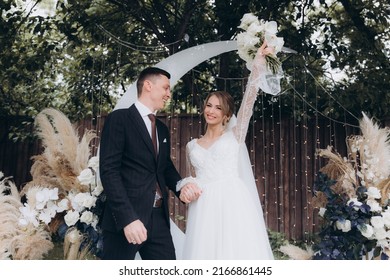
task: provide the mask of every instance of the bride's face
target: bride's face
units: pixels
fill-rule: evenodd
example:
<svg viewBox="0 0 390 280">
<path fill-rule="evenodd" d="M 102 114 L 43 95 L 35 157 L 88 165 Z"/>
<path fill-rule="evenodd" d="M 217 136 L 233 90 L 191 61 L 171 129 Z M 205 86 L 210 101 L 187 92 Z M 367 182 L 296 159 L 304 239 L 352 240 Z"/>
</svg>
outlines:
<svg viewBox="0 0 390 280">
<path fill-rule="evenodd" d="M 224 114 L 219 99 L 214 95 L 208 99 L 204 111 L 204 117 L 206 121 L 209 125 L 216 124 L 222 124 L 224 118 Z"/>
</svg>

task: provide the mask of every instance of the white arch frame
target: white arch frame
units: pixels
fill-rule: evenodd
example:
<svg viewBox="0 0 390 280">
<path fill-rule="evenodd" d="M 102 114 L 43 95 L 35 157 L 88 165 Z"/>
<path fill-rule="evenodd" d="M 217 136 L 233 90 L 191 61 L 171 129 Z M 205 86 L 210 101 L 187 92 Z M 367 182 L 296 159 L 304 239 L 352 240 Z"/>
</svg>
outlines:
<svg viewBox="0 0 390 280">
<path fill-rule="evenodd" d="M 233 40 L 223 41 L 208 43 L 186 49 L 164 59 L 155 66 L 168 71 L 171 75 L 170 83 L 172 89 L 180 79 L 189 71 L 199 64 L 215 56 L 238 49 L 237 42 Z M 137 99 L 136 82 L 133 82 L 122 97 L 118 101 L 114 109 L 127 108 L 131 106 Z"/>
</svg>

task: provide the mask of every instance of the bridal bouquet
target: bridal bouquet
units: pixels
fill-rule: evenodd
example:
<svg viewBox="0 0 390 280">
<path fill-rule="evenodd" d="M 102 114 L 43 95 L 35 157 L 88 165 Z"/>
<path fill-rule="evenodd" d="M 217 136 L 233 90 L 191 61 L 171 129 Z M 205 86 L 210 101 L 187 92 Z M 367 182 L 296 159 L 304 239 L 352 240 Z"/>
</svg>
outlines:
<svg viewBox="0 0 390 280">
<path fill-rule="evenodd" d="M 259 20 L 256 16 L 251 13 L 248 13 L 243 16 L 239 29 L 245 30 L 237 35 L 238 50 L 238 54 L 246 63 L 247 68 L 251 71 L 253 61 L 257 51 L 265 42 L 266 44 L 267 53 L 265 56 L 267 69 L 273 74 L 280 72 L 281 67 L 281 63 L 276 54 L 281 51 L 284 44 L 284 38 L 276 36 L 277 31 L 277 23 L 274 21 L 269 21 Z"/>
</svg>

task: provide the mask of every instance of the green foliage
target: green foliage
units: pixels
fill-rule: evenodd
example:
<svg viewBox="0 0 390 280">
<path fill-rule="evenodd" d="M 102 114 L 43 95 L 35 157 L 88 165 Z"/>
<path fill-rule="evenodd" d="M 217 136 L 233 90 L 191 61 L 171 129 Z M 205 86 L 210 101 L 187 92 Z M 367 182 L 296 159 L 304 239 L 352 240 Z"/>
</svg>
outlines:
<svg viewBox="0 0 390 280">
<path fill-rule="evenodd" d="M 279 248 L 287 242 L 287 241 L 283 233 L 268 230 L 268 235 L 273 253 L 275 259 L 287 259 L 287 258 L 284 254 L 279 251 Z"/>
<path fill-rule="evenodd" d="M 23 116 L 30 124 L 38 112 L 47 107 L 59 109 L 74 120 L 111 111 L 128 86 L 133 82 L 142 68 L 158 63 L 161 59 L 186 48 L 219 40 L 230 40 L 235 38 L 240 20 L 244 13 L 251 12 L 265 20 L 276 20 L 280 29 L 279 35 L 285 39 L 285 46 L 298 51 L 298 55 L 287 54 L 282 57 L 285 76 L 282 95 L 277 99 L 285 114 L 295 114 L 298 118 L 310 117 L 317 111 L 332 118 L 353 121 L 364 111 L 379 119 L 389 118 L 389 83 L 390 79 L 389 54 L 389 2 L 384 0 L 353 2 L 349 0 L 337 1 L 319 1 L 319 6 L 312 1 L 292 1 L 218 0 L 132 1 L 120 0 L 66 1 L 45 0 L 42 7 L 54 7 L 48 16 L 42 16 L 19 4 L 25 2 L 13 0 L 0 0 L 2 15 L 0 25 L 0 117 Z M 178 112 L 191 112 L 202 106 L 204 96 L 211 90 L 225 89 L 232 93 L 238 105 L 243 91 L 241 81 L 230 80 L 225 78 L 247 77 L 248 73 L 244 65 L 235 52 L 229 52 L 202 63 L 184 76 L 174 91 L 172 106 Z M 259 110 L 273 110 L 274 97 L 263 96 L 264 102 Z M 337 72 L 342 73 L 340 78 L 334 78 Z M 24 123 L 18 126 L 23 130 Z"/>
</svg>

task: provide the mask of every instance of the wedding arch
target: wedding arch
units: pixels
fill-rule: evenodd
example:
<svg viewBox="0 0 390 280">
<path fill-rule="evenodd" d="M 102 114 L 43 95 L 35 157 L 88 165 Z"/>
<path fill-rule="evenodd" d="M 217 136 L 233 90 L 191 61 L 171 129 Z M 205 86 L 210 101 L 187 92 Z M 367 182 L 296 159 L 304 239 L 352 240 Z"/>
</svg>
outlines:
<svg viewBox="0 0 390 280">
<path fill-rule="evenodd" d="M 164 59 L 154 66 L 164 69 L 171 74 L 171 87 L 172 89 L 175 85 L 186 73 L 199 64 L 213 57 L 229 51 L 237 50 L 237 41 L 231 40 L 227 41 L 221 41 L 208 43 L 192 47 L 174 54 Z M 114 110 L 121 108 L 126 108 L 135 102 L 137 94 L 136 93 L 136 80 L 126 91 L 124 95 L 120 98 L 115 107 Z"/>
</svg>

